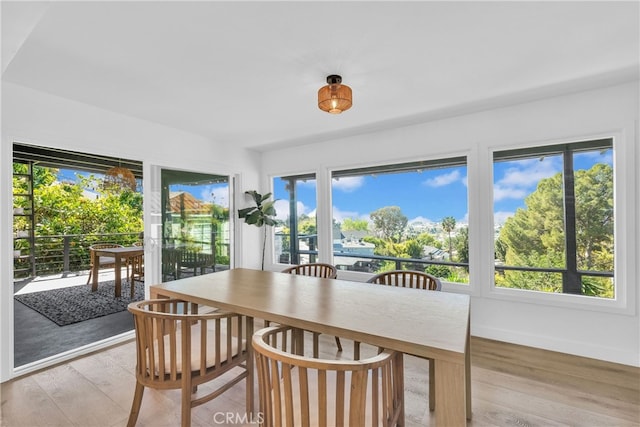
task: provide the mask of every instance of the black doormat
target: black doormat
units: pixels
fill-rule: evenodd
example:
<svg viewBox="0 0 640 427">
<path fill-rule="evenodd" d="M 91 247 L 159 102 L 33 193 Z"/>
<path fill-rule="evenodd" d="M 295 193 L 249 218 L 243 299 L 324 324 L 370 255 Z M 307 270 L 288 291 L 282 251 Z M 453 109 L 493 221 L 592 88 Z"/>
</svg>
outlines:
<svg viewBox="0 0 640 427">
<path fill-rule="evenodd" d="M 130 299 L 130 284 L 125 280 L 122 284 L 122 292 L 119 298 L 115 298 L 115 281 L 99 282 L 97 291 L 91 292 L 91 284 L 56 289 L 52 290 L 14 295 L 16 300 L 45 316 L 60 326 L 63 326 L 127 310 L 127 306 L 130 302 L 144 299 L 144 284 L 140 282 L 135 283 L 134 300 Z"/>
</svg>

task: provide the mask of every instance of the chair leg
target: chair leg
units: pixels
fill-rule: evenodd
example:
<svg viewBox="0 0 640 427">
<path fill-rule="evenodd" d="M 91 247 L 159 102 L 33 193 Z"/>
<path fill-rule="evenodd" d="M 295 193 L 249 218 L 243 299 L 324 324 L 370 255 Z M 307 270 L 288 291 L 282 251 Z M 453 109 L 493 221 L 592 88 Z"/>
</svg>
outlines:
<svg viewBox="0 0 640 427">
<path fill-rule="evenodd" d="M 134 427 L 137 421 L 144 391 L 144 386 L 138 382 L 136 382 L 136 386 L 134 394 L 134 397 L 130 414 L 127 425 L 127 427 Z"/>
<path fill-rule="evenodd" d="M 93 270 L 92 266 L 89 271 L 89 277 L 88 275 L 87 285 L 90 284 L 92 276 Z"/>
<path fill-rule="evenodd" d="M 354 341 L 354 360 L 359 360 L 360 358 L 360 342 L 356 341 Z"/>
<path fill-rule="evenodd" d="M 181 427 L 191 427 L 191 386 L 188 391 L 182 390 L 182 394 L 181 417 Z"/>
<path fill-rule="evenodd" d="M 335 336 L 335 339 L 337 347 L 339 352 L 342 352 L 343 349 L 340 341 L 339 337 Z"/>
<path fill-rule="evenodd" d="M 435 411 L 435 397 L 436 399 L 435 392 L 435 361 L 431 359 L 428 360 L 429 366 L 429 407 L 430 411 Z"/>
</svg>

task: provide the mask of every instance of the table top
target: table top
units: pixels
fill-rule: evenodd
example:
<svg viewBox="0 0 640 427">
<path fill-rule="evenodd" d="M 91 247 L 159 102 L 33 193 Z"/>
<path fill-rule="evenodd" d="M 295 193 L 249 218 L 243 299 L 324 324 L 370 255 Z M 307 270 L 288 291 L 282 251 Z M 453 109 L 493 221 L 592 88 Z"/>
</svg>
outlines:
<svg viewBox="0 0 640 427">
<path fill-rule="evenodd" d="M 96 253 L 100 254 L 105 253 L 103 254 L 122 255 L 135 255 L 144 253 L 144 248 L 141 246 L 130 246 L 128 247 L 121 247 L 107 248 L 91 249 Z"/>
<path fill-rule="evenodd" d="M 420 356 L 446 360 L 463 365 L 469 325 L 469 295 L 420 290 L 333 279 L 328 279 L 249 269 L 234 269 L 206 275 L 196 276 L 152 286 L 151 294 L 188 299 L 203 304 L 312 331 L 335 335 Z"/>
</svg>

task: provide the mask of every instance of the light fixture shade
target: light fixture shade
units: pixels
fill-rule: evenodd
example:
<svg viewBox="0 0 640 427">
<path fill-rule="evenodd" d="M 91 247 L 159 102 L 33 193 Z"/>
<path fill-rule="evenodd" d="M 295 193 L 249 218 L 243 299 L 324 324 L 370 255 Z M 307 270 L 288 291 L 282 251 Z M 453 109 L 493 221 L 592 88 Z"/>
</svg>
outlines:
<svg viewBox="0 0 640 427">
<path fill-rule="evenodd" d="M 103 182 L 103 186 L 106 190 L 115 191 L 126 189 L 128 189 L 135 192 L 137 185 L 135 177 L 130 169 L 118 166 L 119 167 L 112 167 L 106 171 Z"/>
<path fill-rule="evenodd" d="M 319 89 L 318 94 L 318 107 L 322 110 L 334 114 L 338 114 L 351 108 L 352 104 L 352 92 L 351 87 L 341 84 L 342 80 L 341 76 L 335 75 L 331 75 L 327 77 L 327 85 Z"/>
</svg>

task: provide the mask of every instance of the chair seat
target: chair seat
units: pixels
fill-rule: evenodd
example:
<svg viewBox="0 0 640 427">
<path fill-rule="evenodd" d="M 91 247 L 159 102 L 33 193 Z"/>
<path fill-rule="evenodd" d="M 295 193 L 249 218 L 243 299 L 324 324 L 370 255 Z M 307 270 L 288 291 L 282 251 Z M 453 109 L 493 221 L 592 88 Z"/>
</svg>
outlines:
<svg viewBox="0 0 640 427">
<path fill-rule="evenodd" d="M 207 330 L 205 334 L 206 338 L 206 347 L 205 352 L 206 356 L 205 365 L 208 369 L 216 365 L 216 337 L 214 331 Z M 237 354 L 238 347 L 236 339 L 227 340 L 227 334 L 220 332 L 220 364 L 226 362 L 229 353 L 232 355 Z M 191 371 L 196 371 L 200 369 L 202 349 L 200 339 L 192 339 L 191 344 Z M 182 353 L 181 348 L 182 342 L 180 328 L 176 335 L 176 373 L 182 373 Z M 199 323 L 191 327 L 191 337 L 201 337 L 201 327 Z M 165 359 L 164 368 L 166 373 L 171 371 L 171 359 Z M 167 349 L 170 344 L 171 340 L 169 335 L 164 335 L 163 344 Z M 159 366 L 159 359 L 156 341 L 155 348 L 155 366 Z M 246 340 L 244 338 L 241 343 L 244 351 L 246 348 Z M 228 344 L 231 340 L 231 352 L 228 352 Z M 155 375 L 160 373 L 156 370 Z"/>
</svg>

